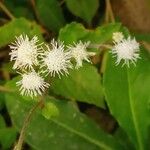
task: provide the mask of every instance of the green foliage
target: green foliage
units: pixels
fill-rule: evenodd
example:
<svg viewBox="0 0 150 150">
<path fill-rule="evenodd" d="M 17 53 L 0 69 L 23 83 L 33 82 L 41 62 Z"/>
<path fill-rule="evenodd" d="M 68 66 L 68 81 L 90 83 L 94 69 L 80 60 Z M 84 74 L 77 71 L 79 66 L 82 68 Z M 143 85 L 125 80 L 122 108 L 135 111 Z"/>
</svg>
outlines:
<svg viewBox="0 0 150 150">
<path fill-rule="evenodd" d="M 92 43 L 97 44 L 101 44 L 105 42 L 110 42 L 108 41 L 112 40 L 112 34 L 115 32 L 119 31 L 121 26 L 120 23 L 113 23 L 106 25 L 98 27 L 94 30 L 89 30 L 85 28 L 84 27 L 82 24 L 73 22 L 73 23 L 67 25 L 63 28 L 60 30 L 59 35 L 59 40 L 65 41 L 63 42 L 66 44 L 72 44 L 74 41 L 75 43 L 79 41 L 79 40 L 86 41 L 84 42 L 90 41 L 92 45 Z M 98 53 L 99 53 L 99 49 L 89 49 Z"/>
<path fill-rule="evenodd" d="M 64 18 L 62 14 L 62 11 L 60 7 L 58 2 L 55 0 L 36 0 L 35 2 L 35 6 L 37 10 L 38 15 L 38 19 L 42 22 L 44 26 L 48 28 L 50 30 L 58 31 L 64 24 L 65 22 Z"/>
<path fill-rule="evenodd" d="M 0 111 L 4 106 L 4 95 L 1 91 L 0 94 Z"/>
<path fill-rule="evenodd" d="M 52 89 L 52 91 L 58 95 L 60 95 L 70 99 L 79 101 L 84 102 L 86 102 L 90 104 L 95 104 L 95 105 L 103 107 L 104 106 L 103 97 L 103 91 L 101 83 L 101 78 L 96 69 L 94 66 L 87 64 L 83 64 L 84 67 L 79 68 L 78 70 L 74 70 L 74 69 L 69 71 L 69 76 L 64 76 L 60 79 L 58 78 L 54 78 L 51 84 L 50 89 Z"/>
<path fill-rule="evenodd" d="M 44 104 L 44 108 L 42 110 L 42 114 L 45 118 L 50 119 L 51 117 L 55 117 L 59 115 L 59 111 L 57 107 L 56 108 L 56 104 L 55 106 L 54 103 L 49 102 Z"/>
<path fill-rule="evenodd" d="M 15 40 L 15 36 L 19 36 L 20 34 L 24 34 L 23 33 L 28 35 L 32 37 L 32 36 L 37 35 L 41 40 L 43 39 L 41 35 L 40 29 L 38 25 L 34 23 L 30 22 L 27 20 L 23 18 L 18 18 L 20 19 L 15 19 L 4 25 L 5 26 L 0 27 L 0 47 L 6 46 L 6 45 Z"/>
<path fill-rule="evenodd" d="M 1 144 L 3 149 L 7 149 L 11 147 L 9 146 L 13 146 L 11 145 L 15 142 L 17 134 L 16 130 L 12 127 L 10 128 L 11 127 L 6 127 L 6 124 L 4 119 L 0 114 L 0 144 Z"/>
<path fill-rule="evenodd" d="M 34 18 L 33 11 L 30 10 L 32 9 L 28 7 L 29 5 L 27 1 L 20 0 L 22 1 L 18 0 L 20 1 L 16 0 L 11 1 L 9 0 L 5 0 L 4 3 L 8 9 L 12 12 L 14 16 L 20 18 L 18 17 L 22 17 L 26 18 L 31 19 L 33 20 Z"/>
<path fill-rule="evenodd" d="M 141 48 L 141 58 L 137 61 L 136 66 L 125 67 L 115 66 L 115 58 L 113 58 L 111 53 L 107 53 L 107 48 L 102 44 L 107 44 L 108 47 L 112 45 L 112 36 L 114 32 L 122 31 L 126 38 L 129 34 L 128 29 L 120 25 L 122 23 L 108 23 L 104 22 L 104 18 L 111 17 L 106 7 L 106 16 L 103 16 L 104 12 L 99 10 L 105 5 L 102 1 L 96 0 L 33 0 L 29 1 L 23 0 L 6 0 L 0 3 L 1 12 L 0 25 L 0 83 L 2 87 L 0 94 L 0 149 L 5 150 L 12 149 L 17 140 L 16 138 L 22 127 L 25 118 L 29 111 L 38 101 L 40 97 L 32 98 L 20 95 L 19 87 L 16 87 L 16 81 L 20 80 L 20 76 L 16 77 L 16 72 L 12 68 L 12 62 L 7 61 L 9 52 L 8 45 L 15 40 L 15 36 L 26 34 L 31 38 L 35 35 L 39 37 L 40 42 L 48 43 L 53 38 L 63 41 L 66 49 L 68 45 L 81 41 L 86 42 L 90 41 L 90 45 L 86 50 L 96 52 L 97 55 L 91 59 L 95 64 L 83 62 L 83 67 L 76 69 L 69 69 L 69 75 L 65 76 L 50 78 L 50 88 L 41 96 L 43 99 L 43 104 L 38 107 L 33 114 L 25 133 L 25 143 L 29 144 L 29 149 L 42 150 L 97 150 L 101 149 L 106 150 L 122 150 L 126 149 L 137 150 L 150 150 L 149 140 L 150 134 L 149 130 L 150 122 L 150 96 L 149 92 L 150 86 L 150 54 L 143 48 Z M 150 38 L 149 34 L 135 33 L 137 40 L 149 42 Z M 105 132 L 99 127 L 104 126 L 109 127 L 113 130 L 108 130 L 111 134 Z M 118 126 L 111 127 L 111 118 Z M 6 88 L 12 90 L 12 92 L 2 92 Z M 7 84 L 4 78 L 12 79 Z M 45 77 L 45 83 L 50 77 Z M 150 48 L 147 42 L 145 47 Z M 71 58 L 72 64 L 76 63 Z M 38 67 L 34 70 L 41 71 Z M 99 27 L 99 21 L 103 23 Z M 2 86 L 6 83 L 6 87 Z M 24 70 L 18 71 L 25 72 Z"/>
<path fill-rule="evenodd" d="M 92 19 L 94 16 L 99 6 L 99 1 L 97 0 L 65 0 L 68 8 L 74 15 L 80 17 L 88 23 L 90 24 Z"/>
<path fill-rule="evenodd" d="M 3 150 L 10 148 L 12 146 L 16 139 L 17 133 L 15 129 L 13 128 L 0 128 L 0 142 L 2 145 Z"/>
<path fill-rule="evenodd" d="M 137 63 L 136 67 L 132 66 L 129 68 L 117 66 L 116 68 L 114 60 L 109 55 L 106 71 L 104 75 L 104 82 L 106 97 L 110 110 L 115 118 L 118 120 L 119 124 L 127 133 L 133 144 L 135 145 L 136 149 L 145 150 L 143 149 L 148 149 L 149 145 L 148 135 L 149 133 L 149 124 L 150 126 L 149 118 L 150 114 L 149 107 L 149 103 L 150 75 L 150 69 L 149 65 L 150 59 L 149 54 L 145 52 L 147 51 L 142 50 L 141 54 L 141 58 Z"/>
<path fill-rule="evenodd" d="M 112 36 L 114 32 L 116 32 L 120 31 L 121 25 L 120 23 L 112 23 L 102 26 L 97 27 L 94 31 L 90 31 L 89 34 L 90 35 L 86 35 L 88 36 L 84 38 L 87 39 L 91 41 L 91 43 L 95 43 L 99 44 L 107 42 L 112 41 Z"/>
<path fill-rule="evenodd" d="M 124 149 L 112 136 L 108 135 L 97 126 L 94 122 L 89 119 L 84 115 L 77 110 L 73 103 L 64 101 L 56 100 L 57 99 L 47 97 L 45 100 L 48 102 L 53 103 L 58 108 L 61 113 L 56 117 L 52 117 L 47 120 L 37 111 L 34 115 L 34 117 L 30 123 L 27 132 L 26 131 L 27 136 L 26 141 L 36 149 L 39 150 L 49 150 L 49 146 L 51 149 L 60 150 L 60 149 L 71 150 L 78 149 L 82 150 L 88 149 L 93 150 L 104 149 L 109 150 Z M 6 94 L 6 104 L 9 111 L 11 117 L 15 126 L 19 129 L 23 126 L 22 125 L 24 118 L 33 104 L 23 100 L 23 98 L 15 93 L 8 93 L 10 94 Z M 40 134 L 40 139 L 39 137 Z"/>
<path fill-rule="evenodd" d="M 4 118 L 0 115 L 0 128 L 2 128 L 6 126 Z"/>
<path fill-rule="evenodd" d="M 88 36 L 89 30 L 85 29 L 83 25 L 79 23 L 73 22 L 69 24 L 68 24 L 60 30 L 58 39 L 65 42 L 63 43 L 67 44 L 65 45 L 72 44 L 74 42 L 79 42 L 77 41 L 83 39 L 87 34 Z"/>
</svg>

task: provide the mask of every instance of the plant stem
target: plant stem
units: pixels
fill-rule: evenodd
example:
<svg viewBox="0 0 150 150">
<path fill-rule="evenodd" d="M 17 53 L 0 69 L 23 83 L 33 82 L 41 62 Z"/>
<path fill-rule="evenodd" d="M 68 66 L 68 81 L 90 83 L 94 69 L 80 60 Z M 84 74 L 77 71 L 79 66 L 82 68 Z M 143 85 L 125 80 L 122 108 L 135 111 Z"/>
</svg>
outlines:
<svg viewBox="0 0 150 150">
<path fill-rule="evenodd" d="M 31 108 L 24 121 L 24 123 L 22 127 L 18 141 L 13 150 L 21 150 L 22 148 L 22 147 L 24 140 L 25 136 L 25 132 L 28 126 L 35 111 L 43 102 L 43 100 L 40 100 L 38 103 Z"/>
<path fill-rule="evenodd" d="M 0 3 L 0 7 L 10 19 L 15 19 L 15 18 L 11 13 L 1 1 Z"/>
<path fill-rule="evenodd" d="M 88 47 L 91 48 L 102 48 L 100 47 L 108 49 L 112 49 L 112 45 L 106 44 L 92 44 Z"/>
</svg>

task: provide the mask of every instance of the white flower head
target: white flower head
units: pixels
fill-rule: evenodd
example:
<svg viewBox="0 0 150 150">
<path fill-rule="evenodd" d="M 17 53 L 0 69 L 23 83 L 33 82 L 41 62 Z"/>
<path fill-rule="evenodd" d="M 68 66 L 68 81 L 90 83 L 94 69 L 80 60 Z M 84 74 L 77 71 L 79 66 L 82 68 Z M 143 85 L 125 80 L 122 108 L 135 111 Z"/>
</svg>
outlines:
<svg viewBox="0 0 150 150">
<path fill-rule="evenodd" d="M 119 42 L 120 43 L 115 43 L 114 48 L 113 46 L 112 53 L 113 53 L 115 57 L 117 57 L 116 65 L 118 65 L 121 61 L 122 60 L 124 61 L 123 65 L 123 67 L 126 63 L 128 67 L 129 67 L 130 62 L 134 64 L 134 66 L 138 58 L 140 58 L 139 53 L 140 49 L 139 47 L 139 43 L 134 39 L 136 38 L 131 39 L 131 37 L 126 38 L 128 39 L 124 39 Z"/>
<path fill-rule="evenodd" d="M 72 65 L 70 61 L 71 57 L 70 52 L 66 51 L 65 53 L 64 49 L 64 45 L 63 42 L 60 41 L 58 42 L 53 39 L 50 44 L 50 46 L 48 45 L 46 45 L 47 49 L 47 51 L 43 52 L 41 55 L 42 66 L 40 67 L 46 67 L 45 71 L 43 71 L 43 73 L 47 73 L 47 75 L 50 74 L 51 76 L 55 76 L 57 73 L 60 78 L 60 73 L 61 75 L 65 74 L 63 73 L 68 74 L 68 69 L 73 67 L 72 66 Z"/>
<path fill-rule="evenodd" d="M 49 87 L 49 84 L 45 82 L 43 78 L 40 76 L 39 75 L 39 74 L 34 71 L 30 72 L 27 73 L 23 74 L 22 75 L 22 79 L 15 84 L 18 86 L 20 86 L 21 95 L 31 96 L 31 97 L 39 95 L 43 95 L 42 94 L 46 89 L 47 88 Z"/>
<path fill-rule="evenodd" d="M 90 62 L 90 61 L 89 57 L 95 55 L 95 53 L 93 52 L 88 52 L 87 49 L 88 45 L 89 47 L 90 42 L 88 42 L 82 43 L 80 40 L 78 43 L 74 43 L 73 45 L 68 46 L 68 50 L 71 52 L 71 56 L 76 60 L 76 67 L 77 69 L 81 67 L 82 67 L 82 61 L 84 60 L 88 62 Z"/>
<path fill-rule="evenodd" d="M 123 36 L 122 32 L 114 32 L 113 35 L 112 40 L 113 38 L 114 43 L 118 43 L 122 41 L 124 38 L 124 34 Z"/>
<path fill-rule="evenodd" d="M 8 54 L 11 55 L 10 61 L 11 59 L 11 61 L 15 60 L 15 62 L 13 68 L 14 69 L 33 69 L 33 65 L 38 65 L 38 61 L 37 56 L 38 56 L 38 52 L 41 48 L 40 45 L 42 44 L 38 44 L 36 43 L 40 40 L 38 40 L 37 36 L 34 36 L 30 41 L 29 38 L 27 35 L 21 35 L 18 37 L 16 37 L 16 41 L 10 45 L 9 45 L 11 50 L 12 51 Z"/>
</svg>

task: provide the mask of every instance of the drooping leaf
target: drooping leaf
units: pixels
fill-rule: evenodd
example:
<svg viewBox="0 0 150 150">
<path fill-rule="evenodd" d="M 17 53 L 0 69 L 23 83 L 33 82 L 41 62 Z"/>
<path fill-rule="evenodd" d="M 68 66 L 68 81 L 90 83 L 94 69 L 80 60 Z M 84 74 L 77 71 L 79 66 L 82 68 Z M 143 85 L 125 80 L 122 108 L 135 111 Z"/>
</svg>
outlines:
<svg viewBox="0 0 150 150">
<path fill-rule="evenodd" d="M 110 135 L 108 135 L 101 130 L 97 125 L 85 116 L 78 111 L 77 109 L 71 102 L 61 101 L 51 98 L 48 97 L 44 99 L 48 102 L 49 101 L 58 107 L 60 114 L 56 117 L 52 117 L 48 120 L 43 117 L 40 112 L 40 110 L 37 110 L 33 116 L 33 117 L 26 132 L 27 138 L 26 136 L 26 141 L 34 148 L 38 150 L 49 150 L 49 148 L 57 150 L 79 150 L 77 149 L 83 150 L 88 149 L 92 150 L 96 150 L 103 149 L 108 150 L 125 149 Z M 28 102 L 23 100 L 21 96 L 20 96 L 15 93 L 8 93 L 10 94 L 6 94 L 6 104 L 10 115 L 14 125 L 19 129 L 23 126 L 22 125 L 24 118 L 28 112 L 31 107 L 33 107 L 33 102 L 32 104 Z"/>
<path fill-rule="evenodd" d="M 35 35 L 37 35 L 41 41 L 42 40 L 43 40 L 39 27 L 37 24 L 30 22 L 27 20 L 23 18 L 18 18 L 20 19 L 15 19 L 11 21 L 3 26 L 0 27 L 0 47 L 4 46 L 15 40 L 15 36 L 19 36 L 20 34 L 24 34 L 23 33 L 28 35 L 32 37 Z"/>
<path fill-rule="evenodd" d="M 83 64 L 83 68 L 82 66 L 81 68 L 76 70 L 74 69 L 69 71 L 69 75 L 67 76 L 62 76 L 60 80 L 58 77 L 54 78 L 51 84 L 50 88 L 55 94 L 63 96 L 70 99 L 79 101 L 84 102 L 88 102 L 86 103 L 92 104 L 103 107 L 104 106 L 103 97 L 103 91 L 101 83 L 101 78 L 97 71 L 95 67 L 89 64 Z"/>
<path fill-rule="evenodd" d="M 97 0 L 65 0 L 68 8 L 74 15 L 80 17 L 88 23 L 90 23 L 96 12 L 99 6 L 99 1 Z"/>
<path fill-rule="evenodd" d="M 148 149 L 150 148 L 148 136 L 148 130 L 150 123 L 149 119 L 150 115 L 150 107 L 149 109 L 150 96 L 149 92 L 150 86 L 150 55 L 143 50 L 141 52 L 141 59 L 138 60 L 136 67 L 132 66 L 130 68 L 118 66 L 115 66 L 115 60 L 110 57 L 110 55 L 107 64 L 106 71 L 104 75 L 104 82 L 106 98 L 110 110 L 113 115 L 118 121 L 120 125 L 127 133 L 130 139 L 137 149 L 142 150 Z"/>
<path fill-rule="evenodd" d="M 62 11 L 61 10 L 61 9 L 57 0 L 36 0 L 35 3 L 35 7 L 37 10 L 38 19 L 50 30 L 58 31 L 64 24 L 65 22 Z"/>
</svg>

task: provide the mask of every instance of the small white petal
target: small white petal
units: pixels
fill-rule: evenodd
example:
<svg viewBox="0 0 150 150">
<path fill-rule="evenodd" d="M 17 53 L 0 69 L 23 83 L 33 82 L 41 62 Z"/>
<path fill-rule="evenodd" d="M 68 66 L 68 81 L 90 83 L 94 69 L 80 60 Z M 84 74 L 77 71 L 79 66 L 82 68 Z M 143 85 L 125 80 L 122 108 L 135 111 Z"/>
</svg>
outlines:
<svg viewBox="0 0 150 150">
<path fill-rule="evenodd" d="M 11 55 L 10 61 L 15 61 L 13 68 L 14 69 L 33 69 L 33 65 L 38 65 L 38 59 L 37 61 L 38 52 L 41 48 L 40 45 L 42 44 L 37 44 L 38 40 L 38 39 L 35 35 L 30 41 L 29 38 L 27 35 L 21 35 L 18 37 L 16 37 L 16 41 L 10 45 L 9 45 L 11 50 L 12 51 L 8 54 Z"/>
<path fill-rule="evenodd" d="M 139 47 L 139 43 L 134 39 L 136 38 L 132 39 L 131 38 L 131 37 L 126 38 L 128 39 L 122 39 L 120 42 L 116 43 L 115 44 L 112 50 L 112 54 L 117 57 L 116 65 L 117 65 L 122 61 L 120 60 L 124 60 L 123 67 L 126 63 L 129 68 L 130 62 L 134 64 L 134 66 L 138 58 L 140 58 L 139 53 L 140 49 Z"/>
<path fill-rule="evenodd" d="M 46 89 L 47 88 L 49 87 L 49 84 L 45 82 L 43 78 L 40 76 L 34 71 L 28 73 L 22 74 L 22 79 L 15 84 L 18 86 L 20 86 L 21 95 L 31 96 L 31 97 L 39 95 L 43 95 L 42 94 Z"/>
<path fill-rule="evenodd" d="M 64 46 L 63 42 L 57 42 L 53 39 L 51 42 L 50 46 L 46 45 L 47 49 L 47 51 L 46 51 L 41 54 L 41 58 L 42 68 L 45 67 L 46 67 L 45 71 L 43 71 L 43 73 L 47 73 L 47 75 L 50 74 L 51 76 L 55 76 L 57 73 L 59 77 L 65 73 L 66 74 L 68 74 L 68 69 L 73 67 L 72 66 L 72 65 L 70 61 L 71 57 L 70 52 L 67 51 L 66 53 L 64 50 Z"/>
<path fill-rule="evenodd" d="M 76 60 L 76 68 L 78 68 L 82 67 L 82 61 L 84 60 L 88 62 L 90 62 L 90 61 L 89 57 L 95 55 L 95 53 L 93 52 L 87 52 L 87 50 L 86 50 L 90 43 L 91 42 L 88 42 L 82 43 L 80 40 L 79 43 L 74 43 L 74 45 L 72 45 L 68 46 L 68 50 L 71 52 L 71 56 Z"/>
</svg>

